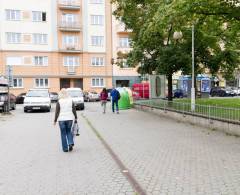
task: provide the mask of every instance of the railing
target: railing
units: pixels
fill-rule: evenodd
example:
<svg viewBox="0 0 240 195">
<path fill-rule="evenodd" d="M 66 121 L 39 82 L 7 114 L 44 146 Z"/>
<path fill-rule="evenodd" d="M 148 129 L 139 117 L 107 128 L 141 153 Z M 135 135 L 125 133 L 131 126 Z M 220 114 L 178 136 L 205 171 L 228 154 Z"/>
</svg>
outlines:
<svg viewBox="0 0 240 195">
<path fill-rule="evenodd" d="M 59 0 L 58 3 L 60 8 L 65 9 L 80 9 L 80 1 L 76 0 Z"/>
<path fill-rule="evenodd" d="M 65 52 L 80 52 L 83 50 L 78 46 L 80 45 L 74 44 L 65 44 L 67 45 L 62 45 L 60 49 L 60 51 Z"/>
<path fill-rule="evenodd" d="M 60 29 L 67 30 L 75 30 L 80 31 L 81 30 L 80 23 L 81 22 L 76 21 L 72 22 L 66 21 L 61 21 L 59 25 Z"/>
<path fill-rule="evenodd" d="M 235 123 L 240 124 L 240 108 L 232 108 L 215 106 L 207 105 L 201 105 L 197 104 L 195 105 L 195 109 L 193 112 L 191 109 L 191 104 L 189 103 L 177 102 L 171 101 L 173 102 L 169 102 L 165 100 L 159 99 L 155 99 L 153 100 L 140 100 L 135 102 L 136 105 L 141 105 L 159 109 L 181 113 L 187 115 L 192 115 L 206 118 L 214 120 L 218 120 L 231 123 Z"/>
</svg>

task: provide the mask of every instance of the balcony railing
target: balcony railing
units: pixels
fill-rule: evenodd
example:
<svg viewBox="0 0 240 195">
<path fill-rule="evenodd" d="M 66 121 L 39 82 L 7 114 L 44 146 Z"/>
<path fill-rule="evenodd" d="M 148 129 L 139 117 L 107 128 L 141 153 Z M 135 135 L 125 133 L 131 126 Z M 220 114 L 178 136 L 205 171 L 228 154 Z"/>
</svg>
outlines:
<svg viewBox="0 0 240 195">
<path fill-rule="evenodd" d="M 79 45 L 75 44 L 64 44 L 66 45 L 62 45 L 61 49 L 60 47 L 60 52 L 65 53 L 81 53 L 82 51 L 82 50 Z"/>
<path fill-rule="evenodd" d="M 59 25 L 59 29 L 62 31 L 66 31 L 79 32 L 81 31 L 80 22 L 76 21 L 72 22 L 66 21 L 61 21 Z"/>
<path fill-rule="evenodd" d="M 60 10 L 61 9 L 67 10 L 65 9 L 72 10 L 79 10 L 80 8 L 80 1 L 74 0 L 59 0 L 58 2 Z"/>
</svg>

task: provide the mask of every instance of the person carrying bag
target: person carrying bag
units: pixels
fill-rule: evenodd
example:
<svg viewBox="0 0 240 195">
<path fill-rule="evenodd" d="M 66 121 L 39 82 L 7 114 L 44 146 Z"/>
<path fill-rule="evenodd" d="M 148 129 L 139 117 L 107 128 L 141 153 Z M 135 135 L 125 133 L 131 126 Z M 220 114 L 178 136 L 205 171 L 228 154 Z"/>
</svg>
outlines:
<svg viewBox="0 0 240 195">
<path fill-rule="evenodd" d="M 65 152 L 68 152 L 73 150 L 74 143 L 72 131 L 73 122 L 76 121 L 77 121 L 77 115 L 75 106 L 71 98 L 68 94 L 66 89 L 63 88 L 59 93 L 59 99 L 56 105 L 54 124 L 55 126 L 57 121 L 58 121 L 60 129 L 61 135 L 62 146 L 62 150 Z"/>
</svg>

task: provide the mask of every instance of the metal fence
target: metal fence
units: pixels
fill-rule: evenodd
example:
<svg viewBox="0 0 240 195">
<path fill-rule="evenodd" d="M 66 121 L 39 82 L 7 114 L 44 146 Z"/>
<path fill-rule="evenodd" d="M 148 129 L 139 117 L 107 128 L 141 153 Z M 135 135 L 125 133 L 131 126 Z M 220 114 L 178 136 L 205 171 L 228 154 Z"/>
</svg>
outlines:
<svg viewBox="0 0 240 195">
<path fill-rule="evenodd" d="M 234 108 L 222 107 L 207 105 L 201 105 L 197 104 L 195 105 L 195 109 L 193 112 L 191 109 L 191 103 L 175 102 L 174 101 L 170 102 L 166 100 L 158 99 L 154 99 L 152 100 L 140 100 L 135 102 L 134 104 L 139 105 L 147 106 L 153 108 L 154 108 L 171 111 L 180 113 L 188 115 L 192 115 L 206 118 L 210 119 L 223 121 L 227 122 L 240 124 L 240 108 Z"/>
</svg>

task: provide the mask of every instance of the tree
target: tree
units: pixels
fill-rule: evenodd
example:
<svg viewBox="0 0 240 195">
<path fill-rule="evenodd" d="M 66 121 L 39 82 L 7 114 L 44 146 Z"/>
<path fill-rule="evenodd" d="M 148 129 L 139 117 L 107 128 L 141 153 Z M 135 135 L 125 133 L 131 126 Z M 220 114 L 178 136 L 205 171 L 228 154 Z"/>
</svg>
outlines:
<svg viewBox="0 0 240 195">
<path fill-rule="evenodd" d="M 225 75 L 230 75 L 237 65 L 236 49 L 239 47 L 236 43 L 239 39 L 239 34 L 237 29 L 239 22 L 237 14 L 230 14 L 230 9 L 236 10 L 236 5 L 228 2 L 212 0 L 204 0 L 197 4 L 189 0 L 114 0 L 113 2 L 117 4 L 117 9 L 114 13 L 121 21 L 125 23 L 127 28 L 132 30 L 132 45 L 133 49 L 128 56 L 128 63 L 134 66 L 140 63 L 142 64 L 140 71 L 151 74 L 153 70 L 167 75 L 168 81 L 168 99 L 172 101 L 172 74 L 180 70 L 187 73 L 190 69 L 191 65 L 191 25 L 195 25 L 196 29 L 195 36 L 195 57 L 196 55 L 195 67 L 196 73 L 201 73 L 203 69 L 208 68 L 213 75 L 220 71 Z M 174 40 L 173 35 L 175 31 L 182 32 L 183 36 L 181 40 Z M 225 12 L 220 11 L 223 4 Z M 210 9 L 204 7 L 203 5 L 209 5 Z"/>
</svg>

